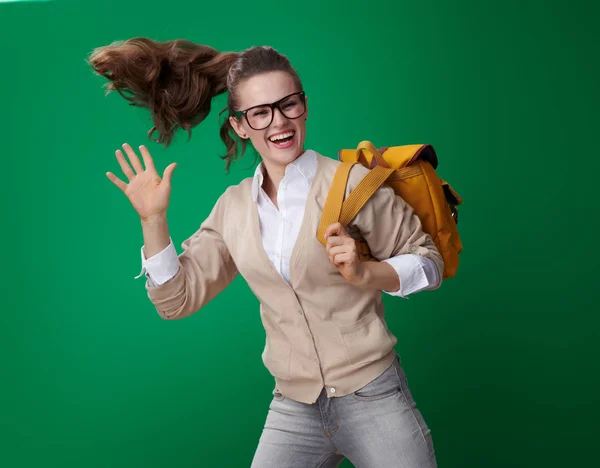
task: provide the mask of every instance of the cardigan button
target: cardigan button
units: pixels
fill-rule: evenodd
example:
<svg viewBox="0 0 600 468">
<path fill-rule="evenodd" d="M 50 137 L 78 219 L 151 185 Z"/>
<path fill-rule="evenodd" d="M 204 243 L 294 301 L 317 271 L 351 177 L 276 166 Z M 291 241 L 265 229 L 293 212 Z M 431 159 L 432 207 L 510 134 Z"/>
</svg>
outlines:
<svg viewBox="0 0 600 468">
<path fill-rule="evenodd" d="M 302 310 L 298 310 L 298 314 L 300 315 L 304 315 L 303 314 Z"/>
</svg>

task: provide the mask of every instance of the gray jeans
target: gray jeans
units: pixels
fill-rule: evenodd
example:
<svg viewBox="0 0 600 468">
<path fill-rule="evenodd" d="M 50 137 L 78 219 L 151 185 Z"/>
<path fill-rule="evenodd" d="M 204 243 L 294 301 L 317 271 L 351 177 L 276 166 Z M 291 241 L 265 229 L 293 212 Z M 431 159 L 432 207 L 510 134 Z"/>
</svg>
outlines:
<svg viewBox="0 0 600 468">
<path fill-rule="evenodd" d="M 346 458 L 357 468 L 437 468 L 431 434 L 408 389 L 405 373 L 397 357 L 393 363 L 384 373 L 361 389 L 347 396 L 328 399 L 325 389 L 314 404 L 300 403 L 275 392 L 252 464 L 252 468 L 335 468 Z"/>
</svg>

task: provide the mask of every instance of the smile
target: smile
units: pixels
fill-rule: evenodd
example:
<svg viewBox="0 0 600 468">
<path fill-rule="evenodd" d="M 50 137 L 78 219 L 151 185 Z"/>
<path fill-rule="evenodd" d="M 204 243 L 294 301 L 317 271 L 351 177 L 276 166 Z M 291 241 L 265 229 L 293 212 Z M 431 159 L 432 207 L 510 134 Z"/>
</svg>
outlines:
<svg viewBox="0 0 600 468">
<path fill-rule="evenodd" d="M 286 131 L 269 137 L 269 141 L 273 142 L 274 143 L 282 143 L 287 142 L 292 139 L 295 133 L 294 131 Z"/>
</svg>

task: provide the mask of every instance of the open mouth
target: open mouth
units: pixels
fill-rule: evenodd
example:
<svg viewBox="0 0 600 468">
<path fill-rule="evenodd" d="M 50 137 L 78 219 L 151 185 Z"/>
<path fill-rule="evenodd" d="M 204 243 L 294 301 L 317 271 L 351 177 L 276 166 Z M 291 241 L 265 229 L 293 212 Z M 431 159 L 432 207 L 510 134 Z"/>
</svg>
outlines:
<svg viewBox="0 0 600 468">
<path fill-rule="evenodd" d="M 295 131 L 290 131 L 275 135 L 269 138 L 270 143 L 278 149 L 290 147 L 293 143 L 295 136 Z"/>
</svg>

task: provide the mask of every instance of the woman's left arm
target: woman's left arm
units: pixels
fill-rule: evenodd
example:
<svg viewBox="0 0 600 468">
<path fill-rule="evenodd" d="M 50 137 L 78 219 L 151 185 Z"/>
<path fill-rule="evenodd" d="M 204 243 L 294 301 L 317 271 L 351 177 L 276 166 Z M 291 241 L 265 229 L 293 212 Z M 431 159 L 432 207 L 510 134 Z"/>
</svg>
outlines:
<svg viewBox="0 0 600 468">
<path fill-rule="evenodd" d="M 430 235 L 423 231 L 421 222 L 411 206 L 395 193 L 391 187 L 383 184 L 348 225 L 357 229 L 368 244 L 372 255 L 381 262 L 356 262 L 353 257 L 357 258 L 356 251 L 352 252 L 352 241 L 339 222 L 329 227 L 326 237 L 333 237 L 328 243 L 328 251 L 332 260 L 348 280 L 358 285 L 379 289 L 392 294 L 403 296 L 425 289 L 434 289 L 440 286 L 444 267 L 443 260 Z M 348 191 L 369 171 L 356 165 L 351 172 Z M 341 255 L 335 260 L 336 253 Z"/>
<path fill-rule="evenodd" d="M 427 289 L 437 289 L 441 284 L 440 277 L 436 262 L 423 256 L 412 254 L 403 254 L 378 262 L 360 262 L 354 240 L 338 222 L 329 227 L 325 234 L 328 239 L 327 251 L 331 262 L 347 280 L 356 286 L 381 290 L 392 296 L 399 296 L 405 298 L 409 295 Z"/>
</svg>

